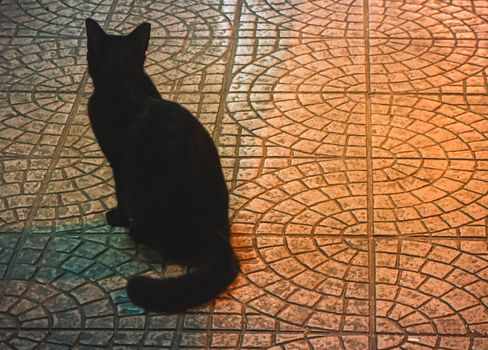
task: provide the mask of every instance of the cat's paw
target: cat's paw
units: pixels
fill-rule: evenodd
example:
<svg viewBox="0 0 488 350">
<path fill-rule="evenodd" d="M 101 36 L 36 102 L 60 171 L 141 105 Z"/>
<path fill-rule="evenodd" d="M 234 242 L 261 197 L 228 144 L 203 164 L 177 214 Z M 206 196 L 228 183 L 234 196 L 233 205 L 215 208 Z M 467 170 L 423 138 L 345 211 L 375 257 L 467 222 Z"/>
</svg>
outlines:
<svg viewBox="0 0 488 350">
<path fill-rule="evenodd" d="M 128 228 L 130 225 L 130 221 L 128 217 L 120 214 L 120 211 L 116 209 L 118 208 L 114 208 L 105 213 L 107 224 L 113 227 L 124 227 Z"/>
</svg>

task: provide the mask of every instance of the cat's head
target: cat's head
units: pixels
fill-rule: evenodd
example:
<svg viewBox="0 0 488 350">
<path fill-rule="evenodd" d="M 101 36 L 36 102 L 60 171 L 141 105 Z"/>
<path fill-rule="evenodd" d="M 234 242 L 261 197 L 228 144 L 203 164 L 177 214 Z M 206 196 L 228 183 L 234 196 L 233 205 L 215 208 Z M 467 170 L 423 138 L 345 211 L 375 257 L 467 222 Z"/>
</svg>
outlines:
<svg viewBox="0 0 488 350">
<path fill-rule="evenodd" d="M 138 72 L 143 69 L 145 58 L 145 53 L 148 47 L 150 32 L 150 23 L 142 23 L 129 34 L 125 36 L 112 35 L 106 34 L 96 21 L 87 17 L 86 22 L 88 46 L 87 56 L 89 73 L 94 81 L 106 79 L 115 75 L 129 76 L 133 73 Z"/>
</svg>

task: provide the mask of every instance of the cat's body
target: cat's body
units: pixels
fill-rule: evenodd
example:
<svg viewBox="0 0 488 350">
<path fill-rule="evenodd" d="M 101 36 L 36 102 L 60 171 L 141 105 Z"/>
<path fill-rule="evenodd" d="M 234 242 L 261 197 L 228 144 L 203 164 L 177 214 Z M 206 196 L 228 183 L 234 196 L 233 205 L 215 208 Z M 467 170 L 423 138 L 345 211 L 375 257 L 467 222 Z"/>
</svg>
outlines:
<svg viewBox="0 0 488 350">
<path fill-rule="evenodd" d="M 127 287 L 129 296 L 133 302 L 149 310 L 169 312 L 179 312 L 213 299 L 229 285 L 237 275 L 239 267 L 230 243 L 230 231 L 228 217 L 228 194 L 216 148 L 208 133 L 190 112 L 177 103 L 162 99 L 154 85 L 143 69 L 150 28 L 148 24 L 143 24 L 126 37 L 108 35 L 92 20 L 87 20 L 89 70 L 95 89 L 88 106 L 91 125 L 102 150 L 113 169 L 118 204 L 116 208 L 107 213 L 107 221 L 113 226 L 130 226 L 130 235 L 136 242 L 145 244 L 159 251 L 167 260 L 195 267 L 194 271 L 180 277 L 160 280 L 138 276 L 130 279 Z"/>
</svg>

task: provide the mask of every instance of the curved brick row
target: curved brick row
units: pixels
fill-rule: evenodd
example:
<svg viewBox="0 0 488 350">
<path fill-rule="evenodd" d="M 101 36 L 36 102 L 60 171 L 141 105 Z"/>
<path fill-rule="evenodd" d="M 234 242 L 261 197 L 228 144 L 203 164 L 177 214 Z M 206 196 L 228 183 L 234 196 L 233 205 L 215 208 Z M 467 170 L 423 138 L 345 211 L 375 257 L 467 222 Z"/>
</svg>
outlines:
<svg viewBox="0 0 488 350">
<path fill-rule="evenodd" d="M 198 1 L 192 0 L 182 3 L 169 0 L 158 1 L 150 0 L 137 1 L 129 0 L 124 0 L 118 2 L 115 10 L 110 19 L 109 27 L 118 32 L 125 33 L 131 30 L 136 26 L 143 22 L 148 22 L 152 23 L 151 34 L 154 37 L 172 37 L 185 38 L 200 37 L 208 43 L 212 42 L 215 37 L 229 37 L 231 32 L 231 22 L 234 12 L 234 7 L 224 1 Z"/>
<path fill-rule="evenodd" d="M 110 15 L 111 22 L 110 26 L 122 33 L 147 20 L 153 24 L 153 36 L 193 37 L 192 36 L 210 37 L 220 36 L 225 37 L 229 36 L 234 6 L 225 7 L 225 3 L 213 2 L 204 3 L 195 1 L 187 1 L 184 6 L 172 1 L 139 1 L 125 0 L 118 2 L 115 12 Z M 84 31 L 84 19 L 90 17 L 103 24 L 111 11 L 112 1 L 106 0 L 92 0 L 83 2 L 46 0 L 40 1 L 24 1 L 14 0 L 2 4 L 2 11 L 0 15 L 0 23 L 4 31 L 9 34 L 36 36 L 70 35 L 74 36 L 81 35 Z"/>
<path fill-rule="evenodd" d="M 237 233 L 308 234 L 366 234 L 366 162 L 362 159 L 343 160 L 326 160 L 318 161 L 304 160 L 305 164 L 300 164 L 261 176 L 233 190 L 231 196 L 231 208 L 233 212 L 233 230 Z"/>
<path fill-rule="evenodd" d="M 49 159 L 33 159 L 29 158 L 17 159 L 6 158 L 0 160 L 0 232 L 13 232 L 17 233 L 21 232 L 32 210 L 32 207 L 40 191 L 42 181 L 45 179 L 51 160 Z"/>
<path fill-rule="evenodd" d="M 361 37 L 363 34 L 363 6 L 362 1 L 315 0 L 311 1 L 302 0 L 294 1 L 264 0 L 266 1 L 254 0 L 245 0 L 247 10 L 254 14 L 260 21 L 273 24 L 282 30 L 296 32 L 302 35 L 316 36 L 320 35 L 324 36 L 341 37 Z"/>
<path fill-rule="evenodd" d="M 109 13 L 111 5 L 111 1 L 107 0 L 92 0 L 80 2 L 76 1 L 39 0 L 34 1 L 11 0 L 2 2 L 2 10 L 0 13 L 0 26 L 3 32 L 10 35 L 14 33 L 17 35 L 38 36 L 37 35 L 45 36 L 68 35 L 77 36 L 81 34 L 84 29 L 84 22 L 85 18 L 90 17 L 96 19 L 99 23 L 103 23 Z"/>
<path fill-rule="evenodd" d="M 287 148 L 299 155 L 313 155 L 330 157 L 337 156 L 366 156 L 365 144 L 366 140 L 365 120 L 366 110 L 364 95 L 340 94 L 297 94 L 291 93 L 260 93 L 245 95 L 236 93 L 228 94 L 227 105 L 233 119 L 247 131 L 265 140 L 270 144 Z"/>
<path fill-rule="evenodd" d="M 42 196 L 30 230 L 34 232 L 69 231 L 76 231 L 107 232 L 111 229 L 106 224 L 104 215 L 106 211 L 114 207 L 116 203 L 111 170 L 104 158 L 60 158 L 57 163 L 45 192 Z"/>
<path fill-rule="evenodd" d="M 394 336 L 384 336 L 382 340 L 383 348 L 390 348 L 414 341 L 434 349 L 436 342 L 449 343 L 449 336 L 459 336 L 451 340 L 453 344 L 459 344 L 459 349 L 467 349 L 472 340 L 458 337 L 471 333 L 484 334 L 488 333 L 488 315 L 485 300 L 488 295 L 486 273 L 488 266 L 488 251 L 485 241 L 464 241 L 458 242 L 450 240 L 417 241 L 411 240 L 381 240 L 376 243 L 376 298 L 377 332 L 382 333 L 398 334 Z M 487 343 L 479 340 L 477 344 Z"/>
<path fill-rule="evenodd" d="M 0 154 L 11 156 L 53 156 L 55 149 L 59 142 L 62 133 L 64 129 L 75 98 L 74 94 L 35 93 L 21 92 L 14 92 L 4 93 L 0 92 L 0 107 L 2 111 L 2 117 L 0 120 Z"/>
<path fill-rule="evenodd" d="M 231 200 L 233 231 L 235 235 L 235 244 L 242 262 L 243 276 L 229 292 L 233 297 L 258 311 L 287 322 L 306 327 L 339 331 L 346 330 L 367 331 L 369 308 L 367 239 L 327 237 L 331 234 L 365 234 L 366 207 L 365 198 L 366 189 L 364 163 L 357 160 L 343 162 L 334 160 L 326 161 L 310 161 L 259 177 L 233 190 Z"/>
<path fill-rule="evenodd" d="M 368 256 L 366 239 L 343 239 L 309 235 L 293 235 L 289 236 L 264 234 L 257 234 L 253 236 L 235 236 L 237 251 L 242 263 L 243 277 L 228 291 L 233 298 L 260 312 L 286 322 L 318 330 L 367 332 L 369 327 Z"/>
<path fill-rule="evenodd" d="M 372 97 L 372 118 L 373 174 L 375 210 L 375 234 L 419 234 L 428 233 L 436 235 L 485 236 L 484 219 L 488 213 L 488 204 L 485 197 L 488 192 L 488 165 L 486 161 L 488 142 L 486 135 L 488 128 L 488 121 L 484 116 L 450 104 L 442 103 L 433 96 L 416 97 L 410 96 L 380 97 Z"/>
<path fill-rule="evenodd" d="M 396 158 L 454 159 L 487 159 L 488 139 L 486 135 L 488 129 L 488 121 L 482 112 L 477 113 L 451 102 L 440 101 L 438 97 L 433 95 L 413 96 L 397 96 L 382 95 L 371 97 L 371 108 L 373 157 Z"/>
<path fill-rule="evenodd" d="M 365 81 L 364 44 L 363 40 L 349 39 L 329 39 L 331 40 L 317 41 L 283 48 L 258 58 L 242 68 L 234 75 L 230 88 L 231 92 L 245 92 L 249 94 L 261 92 L 268 92 L 272 93 L 329 92 L 366 91 Z"/>
<path fill-rule="evenodd" d="M 141 330 L 148 326 L 147 342 L 159 332 L 161 337 L 171 339 L 172 332 L 163 329 L 174 329 L 174 318 L 154 315 L 146 316 L 141 309 L 135 307 L 129 302 L 125 292 L 126 276 L 147 272 L 154 274 L 159 270 L 156 258 L 148 252 L 140 251 L 136 253 L 134 245 L 126 235 L 109 236 L 105 235 L 95 235 L 52 237 L 44 235 L 27 236 L 16 265 L 12 269 L 11 281 L 2 283 L 5 291 L 0 308 L 0 318 L 4 331 L 1 336 L 2 342 L 12 347 L 33 346 L 44 344 L 49 347 L 82 345 L 89 346 L 100 346 L 109 344 L 128 345 L 141 342 Z"/>
<path fill-rule="evenodd" d="M 6 91 L 24 91 L 28 92 L 37 91 L 74 92 L 78 90 L 84 73 L 86 69 L 85 50 L 85 40 L 73 39 L 30 38 L 14 38 L 11 43 L 4 48 L 0 56 L 0 89 Z"/>
<path fill-rule="evenodd" d="M 395 38 L 370 39 L 370 53 L 371 91 L 376 92 L 415 92 L 413 91 L 460 93 L 464 92 L 463 82 L 474 76 L 481 76 L 488 65 L 488 45 L 485 41 L 468 39 L 456 40 L 448 40 L 435 38 L 417 39 Z"/>
<path fill-rule="evenodd" d="M 468 9 L 461 7 L 464 2 L 434 1 L 426 0 L 416 1 L 384 0 L 371 0 L 369 3 L 369 28 L 371 37 L 416 38 L 468 39 L 484 39 L 488 33 L 488 21 L 474 12 L 470 6 L 466 6 Z"/>
</svg>

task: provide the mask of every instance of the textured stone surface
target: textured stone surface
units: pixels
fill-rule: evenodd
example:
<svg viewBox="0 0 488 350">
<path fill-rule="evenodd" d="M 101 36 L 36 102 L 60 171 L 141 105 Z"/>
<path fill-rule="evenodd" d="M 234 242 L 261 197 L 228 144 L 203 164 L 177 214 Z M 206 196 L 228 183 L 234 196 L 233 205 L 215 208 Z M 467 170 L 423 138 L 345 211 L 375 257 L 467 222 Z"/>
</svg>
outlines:
<svg viewBox="0 0 488 350">
<path fill-rule="evenodd" d="M 420 349 L 483 350 L 488 348 L 488 2 L 481 0 L 209 0 L 198 1 L 110 0 L 2 0 L 0 10 L 0 348 L 11 349 L 342 349 Z M 126 34 L 141 22 L 151 22 L 152 34 L 145 67 L 164 98 L 180 102 L 202 122 L 216 143 L 231 196 L 232 240 L 243 270 L 231 287 L 216 300 L 177 316 L 147 313 L 130 303 L 125 290 L 127 279 L 137 273 L 165 278 L 187 272 L 186 268 L 169 264 L 154 251 L 134 244 L 124 230 L 107 227 L 103 214 L 116 204 L 111 170 L 100 150 L 89 124 L 86 104 L 93 87 L 86 71 L 84 18 L 93 17 L 110 33 Z"/>
</svg>

